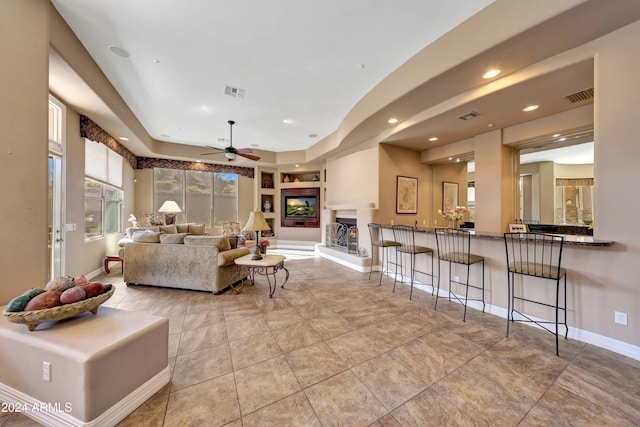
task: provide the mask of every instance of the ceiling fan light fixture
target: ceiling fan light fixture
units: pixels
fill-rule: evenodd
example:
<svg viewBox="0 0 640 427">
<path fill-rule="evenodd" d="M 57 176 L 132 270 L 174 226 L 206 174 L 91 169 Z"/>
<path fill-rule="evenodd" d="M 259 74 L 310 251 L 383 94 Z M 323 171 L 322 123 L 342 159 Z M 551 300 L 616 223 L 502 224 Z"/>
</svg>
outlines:
<svg viewBox="0 0 640 427">
<path fill-rule="evenodd" d="M 236 160 L 236 154 L 234 153 L 229 152 L 225 152 L 225 157 L 231 161 L 232 160 Z"/>
</svg>

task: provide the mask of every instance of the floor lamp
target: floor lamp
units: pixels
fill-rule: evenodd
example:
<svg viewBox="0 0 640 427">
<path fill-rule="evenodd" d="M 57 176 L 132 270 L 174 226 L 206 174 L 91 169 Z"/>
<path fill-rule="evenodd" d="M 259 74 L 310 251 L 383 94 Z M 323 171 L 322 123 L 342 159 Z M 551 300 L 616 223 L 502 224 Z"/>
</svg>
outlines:
<svg viewBox="0 0 640 427">
<path fill-rule="evenodd" d="M 252 231 L 256 232 L 256 239 L 255 250 L 251 260 L 259 260 L 264 259 L 260 253 L 259 245 L 260 237 L 260 232 L 266 230 L 270 230 L 269 226 L 265 219 L 263 212 L 258 210 L 250 212 L 250 215 L 247 223 L 242 230 L 244 232 L 248 231 Z"/>
</svg>

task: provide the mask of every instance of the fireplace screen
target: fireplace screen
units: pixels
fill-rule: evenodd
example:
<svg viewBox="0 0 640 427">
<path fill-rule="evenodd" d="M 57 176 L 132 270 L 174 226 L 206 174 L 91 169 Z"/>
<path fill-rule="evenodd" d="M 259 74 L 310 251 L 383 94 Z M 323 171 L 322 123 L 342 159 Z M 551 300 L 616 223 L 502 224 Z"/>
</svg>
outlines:
<svg viewBox="0 0 640 427">
<path fill-rule="evenodd" d="M 326 243 L 327 247 L 339 248 L 346 249 L 348 253 L 358 253 L 358 229 L 355 225 L 351 225 L 335 222 L 326 225 Z"/>
</svg>

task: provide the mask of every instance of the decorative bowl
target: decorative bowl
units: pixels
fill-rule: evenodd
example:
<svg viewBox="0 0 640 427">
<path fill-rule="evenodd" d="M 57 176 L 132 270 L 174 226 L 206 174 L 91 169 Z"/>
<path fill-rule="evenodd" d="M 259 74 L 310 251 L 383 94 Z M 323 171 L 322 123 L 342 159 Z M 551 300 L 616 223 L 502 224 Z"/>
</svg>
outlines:
<svg viewBox="0 0 640 427">
<path fill-rule="evenodd" d="M 100 295 L 73 303 L 62 305 L 47 309 L 16 312 L 9 312 L 3 311 L 5 318 L 9 321 L 15 323 L 23 324 L 27 325 L 29 331 L 33 331 L 40 323 L 55 321 L 73 317 L 90 310 L 93 314 L 97 314 L 98 307 L 111 297 L 115 291 L 115 286 L 112 286 L 110 290 Z"/>
</svg>

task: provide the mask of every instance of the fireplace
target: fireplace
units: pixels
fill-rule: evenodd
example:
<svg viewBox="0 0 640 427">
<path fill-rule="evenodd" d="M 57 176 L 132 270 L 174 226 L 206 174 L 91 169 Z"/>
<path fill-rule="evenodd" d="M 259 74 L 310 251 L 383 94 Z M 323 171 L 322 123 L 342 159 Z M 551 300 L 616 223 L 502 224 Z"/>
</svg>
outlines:
<svg viewBox="0 0 640 427">
<path fill-rule="evenodd" d="M 326 225 L 325 234 L 326 232 L 326 246 L 341 249 L 346 249 L 347 253 L 358 253 L 358 235 L 357 220 L 350 218 L 336 218 L 336 222 L 330 223 Z"/>
</svg>

